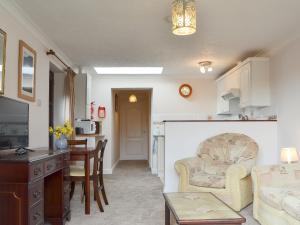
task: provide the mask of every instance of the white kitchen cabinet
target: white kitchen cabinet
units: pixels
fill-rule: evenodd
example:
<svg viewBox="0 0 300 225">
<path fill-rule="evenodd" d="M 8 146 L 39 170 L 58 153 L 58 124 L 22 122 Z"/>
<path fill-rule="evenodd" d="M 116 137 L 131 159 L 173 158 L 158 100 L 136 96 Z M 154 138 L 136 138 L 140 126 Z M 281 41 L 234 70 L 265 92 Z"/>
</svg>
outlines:
<svg viewBox="0 0 300 225">
<path fill-rule="evenodd" d="M 250 101 L 251 89 L 251 78 L 250 67 L 250 63 L 246 63 L 240 70 L 241 71 L 240 76 L 240 106 L 243 107 L 247 105 Z"/>
<path fill-rule="evenodd" d="M 236 70 L 232 70 L 217 80 L 217 114 L 222 115 L 230 115 L 239 111 L 239 104 L 237 100 L 238 99 L 230 100 L 224 100 L 222 96 L 224 93 L 231 89 L 239 89 L 240 87 L 240 71 L 241 70 L 237 69 Z"/>
<path fill-rule="evenodd" d="M 270 106 L 271 102 L 270 95 L 269 67 L 269 59 L 264 57 L 257 57 L 253 58 L 248 58 L 240 67 L 240 108 L 257 107 L 265 107 Z"/>
<path fill-rule="evenodd" d="M 225 89 L 225 79 L 223 79 L 217 82 L 217 114 L 222 115 L 232 114 L 230 112 L 230 106 L 229 101 L 227 101 L 222 98 L 222 94 L 224 93 Z"/>
</svg>

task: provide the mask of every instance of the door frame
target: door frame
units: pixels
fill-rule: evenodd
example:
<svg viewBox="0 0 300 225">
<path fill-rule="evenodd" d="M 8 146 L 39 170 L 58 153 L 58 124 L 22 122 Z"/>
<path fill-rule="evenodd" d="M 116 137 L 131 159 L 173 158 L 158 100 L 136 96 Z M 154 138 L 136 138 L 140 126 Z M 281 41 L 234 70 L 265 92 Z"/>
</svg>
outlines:
<svg viewBox="0 0 300 225">
<path fill-rule="evenodd" d="M 149 168 L 151 168 L 152 162 L 152 145 L 153 141 L 152 134 L 153 112 L 153 106 L 152 108 L 153 100 L 153 88 L 151 87 L 145 88 L 111 88 L 112 102 L 111 118 L 112 118 L 112 129 L 114 129 L 115 125 L 114 115 L 116 106 L 117 108 L 119 107 L 118 103 L 115 102 L 115 96 L 121 91 L 143 91 L 148 92 L 149 98 L 149 110 L 148 133 L 148 164 Z M 115 143 L 115 139 L 114 130 L 112 132 L 112 139 L 113 137 L 112 143 Z M 119 147 L 120 145 L 121 139 L 120 134 L 119 136 L 119 140 L 117 140 L 119 143 Z M 121 133 L 120 129 L 122 128 L 120 126 L 118 132 L 119 134 Z M 120 148 L 119 151 L 121 150 Z"/>
</svg>

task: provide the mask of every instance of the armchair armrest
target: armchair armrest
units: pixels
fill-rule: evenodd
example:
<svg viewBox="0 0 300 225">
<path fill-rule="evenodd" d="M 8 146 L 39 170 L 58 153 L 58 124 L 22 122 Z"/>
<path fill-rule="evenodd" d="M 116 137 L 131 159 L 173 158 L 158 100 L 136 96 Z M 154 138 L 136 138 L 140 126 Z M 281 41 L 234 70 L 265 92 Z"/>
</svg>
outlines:
<svg viewBox="0 0 300 225">
<path fill-rule="evenodd" d="M 189 183 L 190 174 L 194 171 L 200 171 L 202 167 L 201 163 L 202 161 L 200 158 L 196 157 L 191 157 L 193 158 L 188 158 L 176 161 L 175 164 L 175 168 L 179 176 L 180 180 L 179 187 L 179 191 L 184 191 Z"/>
<path fill-rule="evenodd" d="M 233 164 L 227 169 L 226 174 L 226 180 L 233 180 L 231 179 L 239 180 L 245 177 L 250 174 L 250 173 L 245 165 L 241 164 Z"/>
</svg>

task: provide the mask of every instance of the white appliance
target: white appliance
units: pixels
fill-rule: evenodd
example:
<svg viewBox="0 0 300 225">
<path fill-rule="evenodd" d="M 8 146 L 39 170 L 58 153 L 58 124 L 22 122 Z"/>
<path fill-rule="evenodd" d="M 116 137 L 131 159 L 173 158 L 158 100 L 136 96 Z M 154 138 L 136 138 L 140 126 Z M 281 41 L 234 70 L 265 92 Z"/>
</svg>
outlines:
<svg viewBox="0 0 300 225">
<path fill-rule="evenodd" d="M 76 120 L 75 123 L 75 127 L 78 127 L 83 129 L 83 134 L 95 134 L 96 130 L 96 126 L 95 122 L 88 120 Z"/>
</svg>

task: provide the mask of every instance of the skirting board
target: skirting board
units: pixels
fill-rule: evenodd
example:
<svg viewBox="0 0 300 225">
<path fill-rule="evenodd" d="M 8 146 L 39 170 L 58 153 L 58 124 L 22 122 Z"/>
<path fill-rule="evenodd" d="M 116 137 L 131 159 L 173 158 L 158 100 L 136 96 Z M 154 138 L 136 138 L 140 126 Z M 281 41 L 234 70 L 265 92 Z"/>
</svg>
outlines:
<svg viewBox="0 0 300 225">
<path fill-rule="evenodd" d="M 155 175 L 159 174 L 158 173 L 157 169 L 155 168 L 151 168 L 151 173 Z"/>
<path fill-rule="evenodd" d="M 111 169 L 103 169 L 103 174 L 112 174 L 114 170 L 118 164 L 120 160 L 117 160 L 114 164 Z"/>
</svg>

